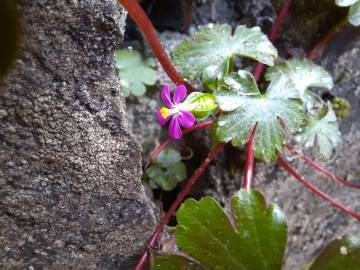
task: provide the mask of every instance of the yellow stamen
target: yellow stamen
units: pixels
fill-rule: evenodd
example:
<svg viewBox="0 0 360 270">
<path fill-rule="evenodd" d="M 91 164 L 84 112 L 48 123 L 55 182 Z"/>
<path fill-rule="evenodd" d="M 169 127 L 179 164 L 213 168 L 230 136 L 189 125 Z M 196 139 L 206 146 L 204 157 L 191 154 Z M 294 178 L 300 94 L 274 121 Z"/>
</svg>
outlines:
<svg viewBox="0 0 360 270">
<path fill-rule="evenodd" d="M 169 109 L 165 107 L 163 107 L 160 109 L 160 113 L 163 119 L 166 119 L 168 117 L 169 113 Z"/>
</svg>

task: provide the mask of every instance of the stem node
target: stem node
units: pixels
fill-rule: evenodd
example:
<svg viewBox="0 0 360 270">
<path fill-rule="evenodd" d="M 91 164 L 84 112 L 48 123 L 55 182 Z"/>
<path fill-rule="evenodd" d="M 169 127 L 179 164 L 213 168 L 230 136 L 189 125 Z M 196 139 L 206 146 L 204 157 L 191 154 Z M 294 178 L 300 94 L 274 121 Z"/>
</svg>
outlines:
<svg viewBox="0 0 360 270">
<path fill-rule="evenodd" d="M 189 84 L 186 80 L 179 75 L 175 68 L 172 64 L 158 37 L 155 29 L 149 18 L 140 5 L 137 0 L 117 0 L 128 12 L 130 16 L 136 23 L 141 30 L 152 49 L 156 57 L 157 58 L 167 74 L 170 78 L 175 84 L 184 84 L 189 90 L 191 92 L 197 90 Z"/>
</svg>

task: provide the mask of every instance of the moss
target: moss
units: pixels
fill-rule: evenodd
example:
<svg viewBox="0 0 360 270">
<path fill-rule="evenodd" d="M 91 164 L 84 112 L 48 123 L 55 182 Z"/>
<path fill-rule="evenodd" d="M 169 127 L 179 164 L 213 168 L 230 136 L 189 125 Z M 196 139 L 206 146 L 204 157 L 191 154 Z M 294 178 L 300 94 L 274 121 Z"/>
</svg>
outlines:
<svg viewBox="0 0 360 270">
<path fill-rule="evenodd" d="M 348 101 L 345 99 L 337 97 L 334 97 L 331 101 L 331 103 L 335 112 L 337 118 L 341 120 L 347 118 L 351 109 L 351 107 Z"/>
</svg>

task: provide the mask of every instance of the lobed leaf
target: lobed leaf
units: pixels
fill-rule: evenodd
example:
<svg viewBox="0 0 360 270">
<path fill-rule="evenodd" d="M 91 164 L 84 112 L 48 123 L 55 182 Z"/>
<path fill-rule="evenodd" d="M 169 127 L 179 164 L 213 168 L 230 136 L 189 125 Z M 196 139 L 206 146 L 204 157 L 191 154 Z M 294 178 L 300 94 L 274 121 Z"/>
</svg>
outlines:
<svg viewBox="0 0 360 270">
<path fill-rule="evenodd" d="M 149 183 L 151 187 L 155 189 L 159 187 L 166 191 L 173 190 L 178 184 L 180 182 L 185 179 L 187 173 L 185 164 L 181 160 L 181 156 L 179 152 L 171 148 L 167 148 L 162 151 L 157 158 L 154 164 L 151 165 L 146 171 L 146 173 L 149 178 Z"/>
<path fill-rule="evenodd" d="M 269 68 L 265 76 L 267 80 L 272 82 L 267 92 L 274 94 L 284 96 L 291 98 L 299 97 L 303 102 L 305 111 L 308 117 L 307 124 L 300 133 L 297 138 L 304 143 L 308 148 L 317 145 L 321 158 L 329 158 L 333 149 L 340 142 L 340 134 L 337 121 L 336 116 L 330 104 L 326 106 L 326 103 L 316 94 L 309 89 L 315 87 L 320 87 L 330 89 L 333 87 L 333 81 L 329 73 L 321 67 L 306 59 L 294 59 L 280 63 L 273 67 Z"/>
<path fill-rule="evenodd" d="M 257 125 L 254 141 L 254 150 L 257 157 L 262 158 L 267 161 L 275 161 L 278 153 L 283 151 L 285 142 L 285 135 L 284 124 L 293 134 L 298 130 L 304 118 L 304 114 L 302 110 L 302 104 L 299 99 L 291 98 L 282 93 L 286 90 L 293 91 L 294 86 L 291 82 L 281 86 L 285 89 L 274 90 L 275 88 L 272 84 L 277 82 L 272 82 L 267 93 L 261 95 L 253 76 L 248 71 L 240 71 L 237 73 L 232 73 L 225 77 L 224 84 L 219 90 L 215 92 L 219 106 L 224 112 L 218 119 L 217 124 L 217 135 L 220 140 L 226 142 L 232 141 L 233 146 L 239 146 L 246 143 L 253 128 Z"/>
<path fill-rule="evenodd" d="M 210 92 L 214 92 L 218 87 L 219 83 L 230 71 L 232 67 L 232 63 L 231 59 L 228 59 L 221 64 L 222 65 L 216 66 L 210 66 L 204 69 L 201 80 L 203 85 L 204 89 Z"/>
<path fill-rule="evenodd" d="M 157 75 L 151 66 L 153 64 L 151 60 L 148 59 L 144 61 L 139 53 L 135 51 L 123 50 L 119 50 L 115 53 L 116 67 L 120 70 L 121 83 L 124 89 L 124 95 L 127 96 L 131 94 L 138 96 L 144 95 L 146 90 L 146 85 L 154 85 L 157 79 Z"/>
<path fill-rule="evenodd" d="M 360 1 L 358 0 L 337 0 L 335 1 L 338 6 L 346 7 L 350 6 L 349 14 L 348 15 L 348 19 L 351 24 L 355 26 L 359 26 L 360 24 Z"/>
<path fill-rule="evenodd" d="M 334 241 L 327 246 L 315 260 L 307 270 L 357 270 L 360 268 L 360 237 L 348 236 Z"/>
<path fill-rule="evenodd" d="M 149 182 L 150 186 L 155 189 L 160 187 L 162 189 L 166 191 L 170 191 L 174 189 L 178 184 L 180 182 L 185 179 L 186 175 L 186 168 L 183 162 L 179 162 L 170 167 L 163 167 L 158 164 L 154 164 L 149 167 L 146 171 L 147 174 L 150 179 Z"/>
<path fill-rule="evenodd" d="M 310 116 L 307 124 L 302 131 L 297 137 L 306 147 L 312 147 L 318 144 L 318 149 L 320 154 L 323 159 L 328 159 L 332 153 L 333 149 L 341 140 L 341 136 L 335 113 L 330 103 L 327 103 L 326 114 L 323 116 Z"/>
<path fill-rule="evenodd" d="M 357 2 L 359 1 L 357 0 L 337 0 L 335 1 L 338 6 L 347 7 L 345 6 L 350 6 L 356 3 Z"/>
<path fill-rule="evenodd" d="M 348 18 L 350 23 L 355 26 L 360 26 L 360 1 L 359 1 L 350 8 Z"/>
<path fill-rule="evenodd" d="M 230 58 L 236 55 L 251 58 L 268 65 L 273 65 L 274 61 L 277 57 L 277 50 L 268 39 L 261 31 L 259 27 L 248 28 L 242 25 L 237 27 L 233 35 L 231 26 L 224 24 L 222 25 L 215 25 L 212 27 L 203 27 L 194 33 L 191 40 L 182 42 L 172 53 L 172 57 L 174 62 L 181 70 L 185 77 L 193 79 L 201 76 L 203 72 L 206 68 L 214 66 L 217 71 L 223 70 Z"/>
<path fill-rule="evenodd" d="M 317 87 L 329 89 L 333 88 L 333 80 L 329 73 L 320 66 L 315 64 L 311 60 L 305 59 L 293 59 L 288 61 L 282 62 L 268 69 L 265 75 L 266 80 L 273 82 L 269 91 L 275 92 L 280 91 L 279 94 L 284 95 L 290 98 L 300 97 L 307 109 L 317 105 L 318 102 L 322 103 L 322 99 L 312 92 L 310 90 L 311 87 Z M 295 87 L 285 87 L 290 83 Z"/>
<path fill-rule="evenodd" d="M 167 149 L 162 150 L 158 156 L 156 162 L 163 166 L 164 167 L 170 167 L 177 163 L 181 161 L 181 156 L 179 152 L 175 150 L 170 148 L 165 148 Z"/>
<path fill-rule="evenodd" d="M 231 219 L 214 199 L 206 197 L 198 201 L 191 199 L 186 200 L 177 212 L 178 225 L 175 232 L 176 242 L 181 251 L 192 258 L 179 255 L 162 256 L 155 258 L 153 270 L 184 269 L 191 270 L 195 269 L 230 270 L 238 269 L 249 270 L 277 270 L 281 268 L 287 237 L 287 228 L 285 216 L 277 205 L 273 204 L 267 207 L 263 196 L 259 191 L 242 189 L 231 199 L 231 208 L 232 212 Z M 171 268 L 172 263 L 176 263 L 176 268 Z"/>
</svg>

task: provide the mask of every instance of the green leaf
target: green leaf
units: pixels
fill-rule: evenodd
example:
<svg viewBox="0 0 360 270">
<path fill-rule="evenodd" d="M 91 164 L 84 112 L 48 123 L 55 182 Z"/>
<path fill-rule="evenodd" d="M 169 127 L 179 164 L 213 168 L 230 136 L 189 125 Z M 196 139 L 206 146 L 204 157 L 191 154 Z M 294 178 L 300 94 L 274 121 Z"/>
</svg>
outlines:
<svg viewBox="0 0 360 270">
<path fill-rule="evenodd" d="M 359 270 L 360 266 L 360 237 L 348 236 L 341 239 L 336 240 L 331 243 L 325 248 L 308 269 L 311 270 Z"/>
<path fill-rule="evenodd" d="M 124 69 L 135 67 L 141 63 L 142 61 L 141 55 L 138 52 L 130 50 L 123 49 L 121 50 L 116 51 L 115 55 L 116 67 L 121 70 Z"/>
<path fill-rule="evenodd" d="M 233 146 L 240 146 L 246 143 L 253 128 L 257 125 L 254 141 L 254 150 L 257 157 L 262 158 L 267 161 L 275 161 L 278 153 L 283 151 L 285 140 L 285 132 L 282 124 L 287 126 L 290 131 L 294 133 L 298 130 L 304 118 L 301 100 L 287 97 L 284 93 L 286 91 L 292 91 L 293 84 L 290 83 L 283 85 L 281 89 L 275 89 L 272 81 L 266 94 L 261 94 L 253 76 L 248 71 L 240 71 L 237 73 L 232 73 L 225 77 L 223 86 L 215 93 L 219 106 L 224 112 L 218 119 L 217 135 L 220 140 L 225 142 L 232 141 Z"/>
<path fill-rule="evenodd" d="M 14 62 L 16 57 L 17 45 L 20 33 L 20 27 L 18 19 L 18 14 L 17 5 L 16 1 L 12 0 L 1 0 L 0 3 L 0 58 L 0 83 Z"/>
<path fill-rule="evenodd" d="M 115 53 L 116 67 L 120 70 L 121 84 L 125 90 L 124 93 L 125 96 L 132 94 L 136 96 L 140 96 L 145 94 L 146 90 L 146 85 L 154 85 L 157 79 L 157 74 L 151 66 L 153 65 L 153 60 L 149 59 L 143 60 L 141 56 L 138 52 L 134 51 L 124 50 L 120 50 Z"/>
<path fill-rule="evenodd" d="M 277 205 L 271 204 L 268 208 L 262 194 L 254 190 L 241 190 L 234 195 L 231 201 L 231 219 L 214 199 L 206 197 L 198 201 L 191 199 L 186 200 L 181 206 L 176 215 L 178 222 L 175 233 L 176 243 L 181 251 L 192 257 L 191 261 L 188 257 L 181 260 L 176 256 L 177 269 L 183 269 L 242 270 L 277 270 L 281 268 L 287 237 L 287 228 L 285 215 Z M 165 270 L 174 260 L 173 254 L 172 256 L 156 258 L 152 270 Z M 194 264 L 189 266 L 190 261 Z"/>
<path fill-rule="evenodd" d="M 350 6 L 354 4 L 360 0 L 337 0 L 335 1 L 338 6 L 347 7 L 345 6 Z"/>
<path fill-rule="evenodd" d="M 209 115 L 215 111 L 218 105 L 217 106 L 216 98 L 213 94 L 198 92 L 192 92 L 186 99 L 183 103 L 183 106 L 186 107 L 187 111 L 191 112 L 198 120 L 202 120 L 207 119 Z"/>
<path fill-rule="evenodd" d="M 158 156 L 156 162 L 163 166 L 164 167 L 170 167 L 179 162 L 180 160 L 181 162 L 181 156 L 179 152 L 175 150 L 170 148 L 165 148 L 167 149 L 162 150 Z"/>
<path fill-rule="evenodd" d="M 231 59 L 228 58 L 228 59 L 218 66 L 210 66 L 204 69 L 204 70 L 202 74 L 202 82 L 204 89 L 210 92 L 214 92 L 218 87 L 220 81 L 221 82 L 225 76 L 229 73 L 232 68 L 232 63 Z"/>
<path fill-rule="evenodd" d="M 293 59 L 288 61 L 282 62 L 274 66 L 269 68 L 265 76 L 266 80 L 273 82 L 271 91 L 280 91 L 287 97 L 300 97 L 307 109 L 310 109 L 318 103 L 323 103 L 320 97 L 310 91 L 309 88 L 314 87 L 319 87 L 329 89 L 333 88 L 333 80 L 329 73 L 320 66 L 315 64 L 311 60 L 305 59 Z M 286 85 L 292 84 L 295 86 L 286 89 Z"/>
<path fill-rule="evenodd" d="M 360 1 L 359 1 L 351 7 L 349 13 L 348 18 L 350 23 L 355 26 L 359 26 L 360 24 Z"/>
<path fill-rule="evenodd" d="M 248 28 L 245 26 L 237 26 L 233 36 L 231 26 L 223 24 L 224 25 L 215 25 L 211 28 L 207 27 L 201 28 L 194 33 L 191 40 L 182 42 L 173 52 L 172 55 L 174 62 L 181 70 L 184 76 L 193 79 L 201 76 L 204 70 L 210 66 L 214 66 L 221 70 L 223 69 L 224 63 L 228 62 L 230 58 L 236 55 L 251 58 L 268 65 L 272 65 L 277 56 L 277 50 L 268 39 L 261 31 L 259 27 Z"/>
<path fill-rule="evenodd" d="M 169 255 L 167 256 L 159 256 L 154 259 L 154 264 L 152 268 L 152 269 L 161 270 L 209 270 L 188 258 L 182 256 L 176 255 Z"/>
<path fill-rule="evenodd" d="M 297 137 L 306 147 L 312 147 L 316 144 L 318 145 L 318 149 L 320 154 L 323 159 L 327 159 L 331 156 L 333 149 L 341 140 L 341 136 L 338 125 L 335 113 L 330 103 L 328 102 L 326 110 L 327 110 L 324 116 L 310 116 L 308 123 Z"/>
<path fill-rule="evenodd" d="M 351 6 L 349 11 L 348 18 L 349 22 L 353 25 L 355 26 L 359 26 L 360 24 L 360 1 L 358 0 L 336 0 L 336 4 L 339 6 L 346 7 Z"/>
<path fill-rule="evenodd" d="M 126 83 L 121 85 L 125 88 L 127 88 L 125 92 L 124 90 L 124 93 L 129 93 L 128 95 L 124 95 L 127 96 L 131 94 L 132 94 L 135 96 L 141 96 L 145 94 L 146 90 L 146 88 L 144 84 L 140 81 L 135 81 L 129 84 L 129 81 L 126 80 Z M 128 74 L 126 72 L 123 73 L 124 78 L 126 78 Z"/>
<path fill-rule="evenodd" d="M 345 99 L 337 97 L 335 97 L 330 101 L 337 118 L 338 119 L 342 120 L 348 117 L 349 113 L 350 113 L 351 109 L 350 103 Z"/>
<path fill-rule="evenodd" d="M 319 151 L 322 158 L 327 158 L 330 156 L 334 146 L 340 141 L 340 135 L 335 115 L 331 106 L 326 106 L 326 103 L 316 94 L 309 89 L 312 87 L 320 87 L 330 89 L 333 87 L 333 81 L 328 72 L 321 67 L 306 59 L 294 59 L 289 61 L 283 62 L 273 67 L 269 68 L 266 74 L 266 79 L 272 82 L 268 91 L 274 94 L 281 95 L 291 98 L 299 96 L 302 100 L 309 118 L 307 126 L 303 130 L 298 138 L 308 147 L 315 145 L 317 141 Z M 292 85 L 295 87 L 286 87 L 286 85 L 290 86 Z M 324 110 L 326 110 L 324 115 Z"/>
<path fill-rule="evenodd" d="M 157 188 L 159 187 L 166 191 L 169 191 L 174 189 L 178 184 L 180 182 L 185 179 L 186 175 L 186 169 L 185 165 L 181 162 L 177 163 L 171 167 L 167 168 L 163 167 L 158 164 L 154 164 L 149 167 L 146 171 L 147 174 L 150 179 L 150 184 L 152 188 Z"/>
<path fill-rule="evenodd" d="M 186 166 L 181 161 L 181 156 L 179 152 L 171 148 L 167 148 L 162 151 L 159 155 L 155 163 L 150 166 L 146 171 L 146 173 L 149 178 L 149 183 L 152 188 L 161 188 L 166 191 L 169 191 L 175 188 L 178 184 L 180 182 L 185 179 L 186 175 Z"/>
</svg>

